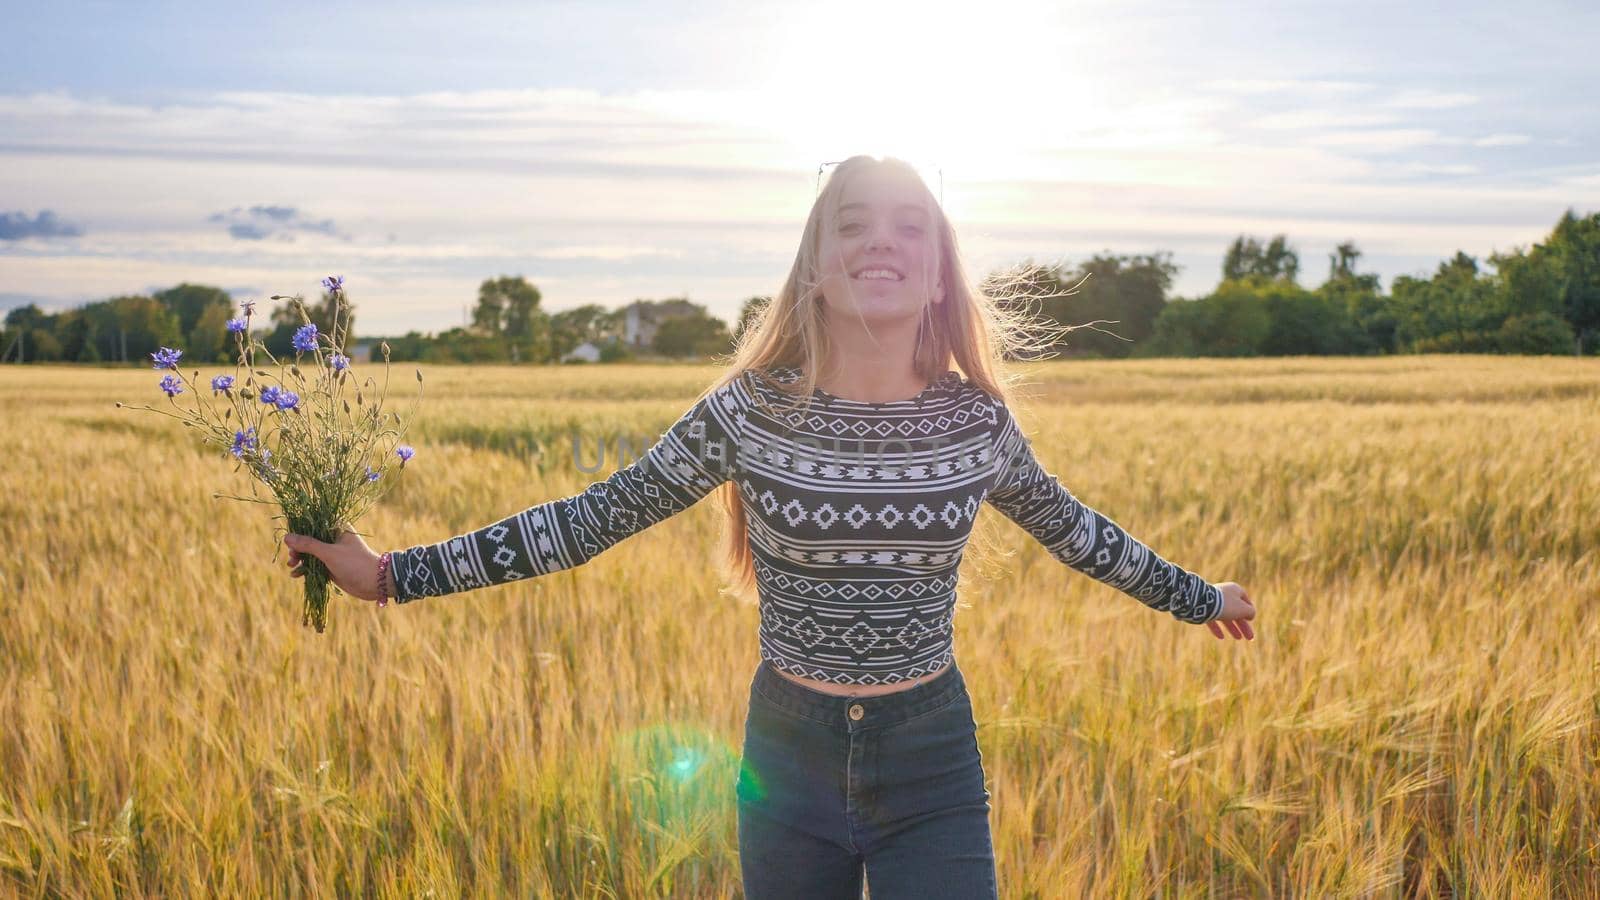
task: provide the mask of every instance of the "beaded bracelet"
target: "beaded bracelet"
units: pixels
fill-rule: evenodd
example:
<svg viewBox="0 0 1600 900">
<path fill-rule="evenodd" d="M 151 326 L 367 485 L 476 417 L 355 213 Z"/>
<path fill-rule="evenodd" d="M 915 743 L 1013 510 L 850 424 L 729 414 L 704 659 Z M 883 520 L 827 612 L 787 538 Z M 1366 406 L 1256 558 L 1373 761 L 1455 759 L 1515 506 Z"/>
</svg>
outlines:
<svg viewBox="0 0 1600 900">
<path fill-rule="evenodd" d="M 389 598 L 385 585 L 385 575 L 389 570 L 391 562 L 391 552 L 385 552 L 379 556 L 378 565 L 378 591 L 380 595 L 376 605 L 382 607 L 387 605 Z"/>
</svg>

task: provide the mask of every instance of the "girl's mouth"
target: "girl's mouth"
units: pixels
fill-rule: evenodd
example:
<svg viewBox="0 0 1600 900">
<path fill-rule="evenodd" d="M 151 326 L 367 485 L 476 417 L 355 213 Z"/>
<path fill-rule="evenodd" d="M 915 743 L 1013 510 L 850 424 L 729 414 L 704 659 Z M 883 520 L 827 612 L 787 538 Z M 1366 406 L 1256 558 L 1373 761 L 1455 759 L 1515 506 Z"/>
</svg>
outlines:
<svg viewBox="0 0 1600 900">
<path fill-rule="evenodd" d="M 852 274 L 851 279 L 859 281 L 891 281 L 895 282 L 902 281 L 904 277 L 902 273 L 890 267 L 879 266 L 863 268 Z"/>
</svg>

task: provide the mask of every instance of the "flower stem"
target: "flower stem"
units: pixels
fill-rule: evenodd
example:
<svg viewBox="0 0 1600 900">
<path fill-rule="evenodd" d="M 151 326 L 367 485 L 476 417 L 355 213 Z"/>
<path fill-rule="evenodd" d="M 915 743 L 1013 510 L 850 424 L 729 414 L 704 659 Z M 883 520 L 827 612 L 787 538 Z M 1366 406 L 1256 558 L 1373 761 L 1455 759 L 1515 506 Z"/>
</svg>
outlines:
<svg viewBox="0 0 1600 900">
<path fill-rule="evenodd" d="M 305 598 L 302 624 L 313 626 L 318 633 L 322 633 L 326 625 L 326 612 L 329 592 L 330 578 L 327 568 L 319 559 L 308 555 L 304 561 Z"/>
</svg>

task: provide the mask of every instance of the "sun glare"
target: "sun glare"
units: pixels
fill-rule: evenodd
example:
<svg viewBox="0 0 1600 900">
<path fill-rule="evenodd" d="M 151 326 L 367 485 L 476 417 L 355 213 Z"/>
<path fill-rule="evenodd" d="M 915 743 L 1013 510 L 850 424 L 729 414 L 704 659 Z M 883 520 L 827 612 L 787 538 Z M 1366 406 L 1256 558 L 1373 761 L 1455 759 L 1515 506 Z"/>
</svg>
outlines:
<svg viewBox="0 0 1600 900">
<path fill-rule="evenodd" d="M 939 170 L 947 179 L 977 180 L 1045 173 L 1039 153 L 1067 135 L 1073 99 L 1088 90 L 1082 79 L 1068 76 L 1062 54 L 1049 52 L 1040 36 L 1060 14 L 1040 2 L 1000 2 L 957 13 L 934 12 L 920 2 L 861 5 L 830 3 L 809 6 L 786 22 L 763 95 L 763 119 L 792 151 L 796 162 L 813 158 L 812 166 L 856 153 L 898 156 L 918 166 L 936 191 Z"/>
</svg>

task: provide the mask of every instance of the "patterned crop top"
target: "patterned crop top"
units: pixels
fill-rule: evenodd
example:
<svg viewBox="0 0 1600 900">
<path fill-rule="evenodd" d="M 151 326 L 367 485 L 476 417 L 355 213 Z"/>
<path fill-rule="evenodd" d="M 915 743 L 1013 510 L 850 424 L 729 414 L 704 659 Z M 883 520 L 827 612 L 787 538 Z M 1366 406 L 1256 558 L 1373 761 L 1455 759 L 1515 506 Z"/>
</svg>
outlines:
<svg viewBox="0 0 1600 900">
<path fill-rule="evenodd" d="M 958 566 L 980 507 L 985 500 L 1039 541 L 1055 559 L 1182 621 L 1203 624 L 1221 613 L 1221 589 L 1162 558 L 1110 519 L 1078 501 L 1038 460 L 1004 404 L 950 370 L 912 399 L 876 403 L 845 400 L 815 389 L 809 411 L 774 383 L 793 384 L 803 374 L 793 366 L 747 371 L 694 404 L 637 460 L 575 495 L 538 504 L 473 532 L 393 553 L 392 564 L 398 603 L 505 583 L 579 566 L 624 539 L 688 508 L 724 482 L 735 481 L 743 500 L 759 598 L 759 654 L 780 670 L 837 684 L 884 684 L 913 679 L 938 669 L 953 658 L 953 619 Z"/>
</svg>

